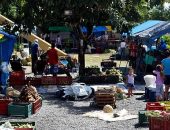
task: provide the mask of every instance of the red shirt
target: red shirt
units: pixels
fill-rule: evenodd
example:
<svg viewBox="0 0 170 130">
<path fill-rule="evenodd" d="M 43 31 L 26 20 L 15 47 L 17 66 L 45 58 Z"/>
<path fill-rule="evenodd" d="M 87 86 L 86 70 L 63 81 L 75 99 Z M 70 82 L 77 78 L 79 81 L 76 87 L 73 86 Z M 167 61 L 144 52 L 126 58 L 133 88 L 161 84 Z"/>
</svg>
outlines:
<svg viewBox="0 0 170 130">
<path fill-rule="evenodd" d="M 135 43 L 131 43 L 129 47 L 130 51 L 130 56 L 136 57 L 137 53 L 137 47 Z"/>
<path fill-rule="evenodd" d="M 51 49 L 47 51 L 48 59 L 48 63 L 52 65 L 58 64 L 58 57 L 57 50 L 53 48 L 51 48 Z"/>
</svg>

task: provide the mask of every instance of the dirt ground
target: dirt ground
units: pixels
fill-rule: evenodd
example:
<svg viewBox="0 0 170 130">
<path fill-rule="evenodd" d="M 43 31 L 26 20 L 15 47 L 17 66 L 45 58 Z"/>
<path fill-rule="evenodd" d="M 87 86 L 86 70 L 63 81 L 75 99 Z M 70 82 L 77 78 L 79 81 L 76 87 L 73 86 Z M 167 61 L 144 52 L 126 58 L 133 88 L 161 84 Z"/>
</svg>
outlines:
<svg viewBox="0 0 170 130">
<path fill-rule="evenodd" d="M 102 61 L 102 60 L 107 59 L 109 59 L 110 56 L 116 52 L 113 50 L 112 49 L 110 53 L 95 54 L 85 54 L 85 65 L 86 67 L 91 66 L 99 66 L 100 68 L 100 65 Z M 121 62 L 117 60 L 115 62 L 117 63 L 117 67 L 119 67 L 119 64 L 121 67 L 125 67 L 127 63 L 126 61 L 121 61 Z M 78 60 L 78 54 L 69 54 L 73 57 L 76 57 Z"/>
</svg>

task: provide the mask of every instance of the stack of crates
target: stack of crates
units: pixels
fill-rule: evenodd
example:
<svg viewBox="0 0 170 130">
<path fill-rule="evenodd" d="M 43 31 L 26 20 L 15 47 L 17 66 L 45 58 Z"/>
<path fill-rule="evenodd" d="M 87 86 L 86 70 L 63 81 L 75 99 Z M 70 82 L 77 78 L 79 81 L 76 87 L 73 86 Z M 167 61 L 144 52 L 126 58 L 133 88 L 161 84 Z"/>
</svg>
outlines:
<svg viewBox="0 0 170 130">
<path fill-rule="evenodd" d="M 139 125 L 145 125 L 149 123 L 149 118 L 144 114 L 148 111 L 152 111 L 157 110 L 164 111 L 165 109 L 164 105 L 163 107 L 159 102 L 147 102 L 146 106 L 146 110 L 140 110 L 138 113 L 138 121 Z"/>
<path fill-rule="evenodd" d="M 115 92 L 113 90 L 109 89 L 99 89 L 101 90 L 97 90 L 95 93 L 95 100 L 96 104 L 100 107 L 104 107 L 106 105 L 110 105 L 114 108 L 116 108 L 116 103 L 115 105 L 116 101 Z"/>
</svg>

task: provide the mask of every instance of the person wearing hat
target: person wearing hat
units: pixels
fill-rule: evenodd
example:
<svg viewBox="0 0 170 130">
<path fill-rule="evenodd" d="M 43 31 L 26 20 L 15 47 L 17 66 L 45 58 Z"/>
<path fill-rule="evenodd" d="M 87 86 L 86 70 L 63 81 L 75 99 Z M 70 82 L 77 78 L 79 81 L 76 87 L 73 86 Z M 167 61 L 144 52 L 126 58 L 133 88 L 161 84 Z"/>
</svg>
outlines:
<svg viewBox="0 0 170 130">
<path fill-rule="evenodd" d="M 35 76 L 36 74 L 36 64 L 38 60 L 39 48 L 38 39 L 35 39 L 31 46 L 31 50 L 32 64 L 32 71 L 34 74 Z"/>
</svg>

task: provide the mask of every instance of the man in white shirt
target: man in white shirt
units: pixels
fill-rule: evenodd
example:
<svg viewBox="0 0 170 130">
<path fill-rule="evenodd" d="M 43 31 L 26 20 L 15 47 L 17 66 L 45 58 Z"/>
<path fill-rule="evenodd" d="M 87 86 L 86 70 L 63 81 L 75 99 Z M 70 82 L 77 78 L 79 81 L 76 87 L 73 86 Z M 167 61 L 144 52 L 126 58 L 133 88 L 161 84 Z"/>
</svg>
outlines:
<svg viewBox="0 0 170 130">
<path fill-rule="evenodd" d="M 121 54 L 121 59 L 124 59 L 125 57 L 125 52 L 126 44 L 125 40 L 122 40 L 120 44 Z"/>
<path fill-rule="evenodd" d="M 56 41 L 56 47 L 60 49 L 62 49 L 62 46 L 61 39 L 60 35 L 58 35 Z"/>
</svg>

